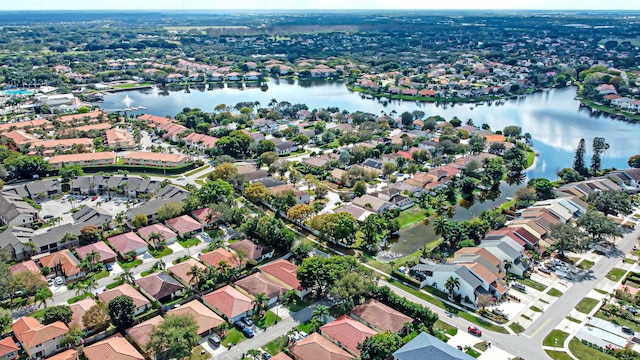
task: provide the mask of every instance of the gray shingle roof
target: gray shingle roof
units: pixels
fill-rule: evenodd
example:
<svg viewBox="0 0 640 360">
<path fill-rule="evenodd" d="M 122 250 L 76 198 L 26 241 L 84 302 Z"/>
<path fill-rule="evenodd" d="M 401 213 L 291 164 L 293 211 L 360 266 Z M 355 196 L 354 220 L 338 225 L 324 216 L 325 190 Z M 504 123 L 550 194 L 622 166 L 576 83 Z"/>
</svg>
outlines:
<svg viewBox="0 0 640 360">
<path fill-rule="evenodd" d="M 423 332 L 395 352 L 393 354 L 395 360 L 423 360 L 427 359 L 440 360 L 473 360 L 474 358 L 467 354 L 424 332 Z"/>
</svg>

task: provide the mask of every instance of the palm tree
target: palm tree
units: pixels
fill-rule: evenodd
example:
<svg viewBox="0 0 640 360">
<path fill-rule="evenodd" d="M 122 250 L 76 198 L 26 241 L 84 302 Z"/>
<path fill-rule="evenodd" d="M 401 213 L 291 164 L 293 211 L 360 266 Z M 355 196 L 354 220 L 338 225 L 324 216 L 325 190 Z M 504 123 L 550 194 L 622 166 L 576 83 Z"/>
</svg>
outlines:
<svg viewBox="0 0 640 360">
<path fill-rule="evenodd" d="M 75 295 L 77 296 L 81 296 L 85 294 L 86 294 L 86 285 L 84 282 L 80 282 L 76 285 L 75 290 Z"/>
<path fill-rule="evenodd" d="M 187 273 L 187 275 L 191 277 L 189 283 L 195 288 L 197 288 L 197 285 L 201 277 L 201 269 L 197 265 L 193 265 Z"/>
<path fill-rule="evenodd" d="M 267 296 L 264 292 L 260 292 L 262 293 L 257 294 L 254 300 L 254 312 L 258 314 L 262 314 L 260 313 L 267 307 L 269 300 Z"/>
<path fill-rule="evenodd" d="M 459 289 L 460 287 L 460 279 L 456 277 L 450 276 L 445 283 L 445 287 L 449 292 L 449 300 L 453 299 L 454 295 L 454 289 Z"/>
<path fill-rule="evenodd" d="M 51 291 L 47 288 L 42 288 L 37 290 L 34 297 L 34 301 L 39 304 L 43 305 L 46 309 L 47 305 L 47 300 L 53 297 L 53 295 Z"/>
<path fill-rule="evenodd" d="M 441 236 L 446 233 L 449 226 L 449 220 L 443 217 L 444 216 L 439 216 L 434 219 L 433 226 L 435 234 Z"/>
<path fill-rule="evenodd" d="M 511 261 L 507 259 L 506 258 L 503 262 L 504 268 L 506 273 L 507 271 L 508 273 L 508 271 L 512 266 L 513 265 Z"/>
<path fill-rule="evenodd" d="M 312 315 L 312 319 L 316 319 L 323 324 L 327 322 L 328 318 L 330 315 L 329 309 L 327 306 L 323 305 L 319 305 L 313 310 Z"/>
<path fill-rule="evenodd" d="M 229 279 L 232 271 L 232 267 L 224 260 L 221 260 L 218 264 L 218 269 L 221 275 L 221 276 L 225 281 Z"/>
<path fill-rule="evenodd" d="M 92 293 L 98 289 L 98 284 L 95 278 L 91 277 L 81 283 L 83 284 L 83 295 L 86 295 Z"/>
<path fill-rule="evenodd" d="M 281 298 L 281 302 L 285 307 L 289 305 L 294 303 L 296 299 L 296 293 L 294 289 L 291 289 L 284 293 Z"/>
<path fill-rule="evenodd" d="M 166 270 L 166 263 L 161 259 L 155 262 L 153 267 L 157 269 L 157 270 L 164 271 Z"/>
<path fill-rule="evenodd" d="M 247 354 L 251 359 L 256 360 L 262 359 L 262 352 L 259 350 L 255 349 L 251 349 L 247 351 Z"/>
<path fill-rule="evenodd" d="M 132 284 L 135 280 L 133 272 L 129 269 L 124 269 L 123 272 L 118 275 L 117 278 L 119 282 Z"/>
<path fill-rule="evenodd" d="M 152 232 L 149 236 L 148 240 L 153 244 L 151 245 L 155 248 L 158 248 L 158 244 L 165 240 L 165 235 L 159 232 Z"/>
<path fill-rule="evenodd" d="M 268 104 L 269 107 L 271 107 L 275 106 L 278 102 L 275 98 L 272 98 Z"/>
</svg>

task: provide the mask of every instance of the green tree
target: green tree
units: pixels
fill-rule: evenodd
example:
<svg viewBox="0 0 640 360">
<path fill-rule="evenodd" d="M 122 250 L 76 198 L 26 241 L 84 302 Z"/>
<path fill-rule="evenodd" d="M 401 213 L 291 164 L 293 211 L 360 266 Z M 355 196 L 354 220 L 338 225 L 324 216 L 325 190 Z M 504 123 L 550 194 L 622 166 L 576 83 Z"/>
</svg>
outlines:
<svg viewBox="0 0 640 360">
<path fill-rule="evenodd" d="M 434 219 L 434 226 L 433 224 L 434 231 L 436 235 L 443 236 L 447 231 L 449 227 L 449 220 L 442 216 L 439 216 Z"/>
<path fill-rule="evenodd" d="M 599 172 L 602 166 L 602 156 L 604 152 L 609 148 L 609 144 L 607 144 L 604 138 L 600 137 L 596 137 L 593 139 L 592 148 L 591 171 L 595 176 Z"/>
<path fill-rule="evenodd" d="M 575 155 L 573 165 L 573 169 L 582 175 L 586 175 L 587 171 L 585 160 L 586 150 L 585 139 L 580 139 Z"/>
<path fill-rule="evenodd" d="M 557 223 L 555 224 L 551 224 L 550 229 L 550 237 L 555 241 L 552 245 L 552 249 L 558 252 L 563 259 L 566 251 L 577 252 L 581 252 L 587 249 L 588 243 L 583 240 L 583 235 L 579 229 L 570 223 Z"/>
<path fill-rule="evenodd" d="M 561 170 L 556 174 L 562 179 L 563 182 L 568 183 L 576 182 L 584 180 L 584 177 L 577 171 L 572 168 L 565 168 Z"/>
<path fill-rule="evenodd" d="M 262 201 L 267 203 L 271 201 L 272 196 L 271 192 L 261 183 L 257 182 L 248 185 L 244 190 L 244 196 L 250 201 L 256 203 Z"/>
<path fill-rule="evenodd" d="M 194 318 L 189 315 L 167 315 L 162 322 L 151 330 L 148 348 L 152 349 L 154 354 L 164 359 L 183 359 L 190 356 L 193 348 L 197 345 L 200 338 L 198 331 L 198 326 Z"/>
<path fill-rule="evenodd" d="M 273 207 L 276 211 L 276 213 L 281 213 L 286 214 L 290 208 L 296 205 L 297 201 L 295 194 L 292 190 L 286 190 L 279 193 L 274 196 L 271 203 Z"/>
<path fill-rule="evenodd" d="M 61 321 L 68 325 L 71 322 L 73 313 L 71 309 L 68 305 L 60 305 L 56 306 L 49 307 L 45 309 L 42 315 L 42 323 L 46 325 L 53 323 L 57 321 Z"/>
<path fill-rule="evenodd" d="M 59 175 L 60 175 L 63 182 L 67 183 L 72 179 L 79 176 L 83 176 L 84 172 L 81 166 L 79 165 L 66 165 L 68 166 L 63 166 L 59 171 Z"/>
<path fill-rule="evenodd" d="M 615 222 L 607 217 L 597 210 L 589 208 L 586 213 L 578 219 L 577 224 L 584 229 L 585 232 L 589 234 L 594 241 L 598 242 L 614 240 L 617 237 L 621 237 L 622 235 Z"/>
<path fill-rule="evenodd" d="M 60 342 L 60 346 L 77 346 L 81 344 L 83 339 L 86 335 L 85 331 L 81 328 L 79 324 L 73 322 L 69 327 L 69 331 L 65 334 L 63 338 Z"/>
<path fill-rule="evenodd" d="M 302 223 L 309 218 L 314 214 L 314 210 L 310 205 L 306 204 L 300 204 L 292 207 L 287 211 L 287 218 L 292 221 L 298 223 Z"/>
<path fill-rule="evenodd" d="M 118 282 L 133 284 L 135 280 L 135 278 L 133 272 L 129 269 L 123 269 L 123 273 L 122 271 L 117 277 Z"/>
<path fill-rule="evenodd" d="M 392 354 L 404 345 L 403 339 L 395 332 L 387 331 L 367 338 L 357 346 L 360 351 L 360 360 L 382 360 L 391 358 Z"/>
<path fill-rule="evenodd" d="M 112 323 L 121 331 L 129 328 L 134 324 L 136 307 L 134 303 L 132 298 L 126 295 L 120 295 L 109 301 L 108 306 L 108 312 Z"/>
<path fill-rule="evenodd" d="M 229 163 L 224 163 L 217 166 L 214 171 L 210 175 L 210 179 L 215 180 L 220 179 L 224 181 L 228 181 L 234 175 L 238 173 L 237 168 L 233 164 Z"/>
<path fill-rule="evenodd" d="M 324 305 L 317 305 L 315 309 L 312 312 L 312 317 L 313 319 L 317 319 L 320 323 L 325 324 L 328 320 L 330 316 L 330 311 L 328 307 Z"/>
<path fill-rule="evenodd" d="M 0 333 L 4 334 L 9 331 L 11 330 L 12 321 L 11 310 L 7 309 L 0 308 Z"/>
<path fill-rule="evenodd" d="M 604 191 L 599 191 L 589 194 L 586 199 L 587 202 L 606 215 L 617 215 L 621 214 L 626 216 L 632 213 L 634 208 L 633 199 L 624 191 L 606 190 Z"/>
<path fill-rule="evenodd" d="M 109 315 L 106 303 L 100 302 L 88 309 L 82 317 L 82 321 L 84 325 L 87 329 L 100 329 L 106 326 L 109 319 Z"/>
<path fill-rule="evenodd" d="M 511 126 L 506 126 L 503 130 L 503 135 L 507 137 L 516 138 L 517 138 L 521 137 L 522 133 L 522 129 L 520 126 L 510 125 Z"/>
<path fill-rule="evenodd" d="M 329 297 L 338 301 L 352 301 L 355 303 L 360 303 L 365 294 L 369 293 L 374 284 L 373 280 L 370 276 L 359 273 L 348 273 L 336 281 L 329 291 Z"/>
<path fill-rule="evenodd" d="M 640 168 L 640 153 L 639 155 L 635 155 L 630 157 L 628 160 L 628 165 L 631 167 L 636 168 Z"/>
<path fill-rule="evenodd" d="M 555 193 L 553 184 L 549 180 L 545 178 L 533 178 L 528 181 L 528 186 L 533 188 L 536 192 L 537 200 L 545 200 L 550 199 L 555 197 Z"/>
<path fill-rule="evenodd" d="M 272 151 L 267 151 L 269 152 L 263 152 L 260 156 L 259 158 L 262 164 L 268 167 L 269 166 L 273 164 L 277 161 L 278 161 L 279 157 L 276 153 Z"/>
<path fill-rule="evenodd" d="M 451 300 L 454 296 L 454 289 L 459 289 L 461 284 L 459 278 L 452 276 L 450 276 L 446 281 L 444 287 L 445 285 L 445 289 L 447 289 L 449 293 L 449 297 Z"/>
<path fill-rule="evenodd" d="M 355 240 L 355 235 L 358 229 L 358 224 L 352 214 L 345 212 L 341 212 L 341 213 L 317 215 L 311 219 L 309 224 L 310 228 L 319 232 L 321 238 L 331 238 L 348 246 L 352 244 Z"/>
<path fill-rule="evenodd" d="M 148 217 L 142 214 L 136 214 L 131 221 L 132 226 L 136 228 L 140 228 L 146 226 L 148 223 Z"/>
<path fill-rule="evenodd" d="M 5 167 L 14 174 L 17 178 L 26 179 L 32 179 L 34 175 L 41 177 L 45 175 L 49 169 L 49 165 L 48 162 L 39 156 L 18 155 L 18 156 L 9 157 L 4 160 Z"/>
<path fill-rule="evenodd" d="M 268 296 L 263 292 L 260 292 L 255 296 L 254 301 L 254 313 L 262 317 L 262 311 L 266 309 L 268 304 L 269 300 Z"/>
<path fill-rule="evenodd" d="M 176 217 L 182 214 L 184 210 L 182 203 L 177 201 L 169 201 L 162 204 L 157 210 L 157 214 L 156 216 L 158 221 L 162 221 Z"/>
<path fill-rule="evenodd" d="M 50 289 L 46 288 L 41 288 L 36 290 L 36 292 L 34 296 L 34 301 L 39 304 L 43 305 L 46 309 L 47 307 L 47 300 L 52 299 L 53 295 Z"/>
<path fill-rule="evenodd" d="M 367 186 L 365 182 L 361 180 L 360 180 L 356 182 L 354 186 L 354 195 L 355 197 L 359 197 L 365 195 L 367 192 Z"/>
<path fill-rule="evenodd" d="M 335 283 L 349 273 L 360 273 L 369 276 L 370 271 L 363 266 L 357 259 L 351 256 L 336 256 L 328 258 L 314 256 L 303 260 L 297 271 L 297 275 L 303 287 L 317 290 L 321 295 L 328 289 L 334 286 Z"/>
</svg>

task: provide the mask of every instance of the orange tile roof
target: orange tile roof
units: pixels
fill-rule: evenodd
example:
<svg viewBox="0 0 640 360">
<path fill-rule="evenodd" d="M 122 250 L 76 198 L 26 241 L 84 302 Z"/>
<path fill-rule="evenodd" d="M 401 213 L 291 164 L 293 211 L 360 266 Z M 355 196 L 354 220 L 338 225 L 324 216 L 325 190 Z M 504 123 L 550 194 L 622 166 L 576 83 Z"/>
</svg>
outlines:
<svg viewBox="0 0 640 360">
<path fill-rule="evenodd" d="M 180 279 L 185 283 L 189 284 L 192 276 L 188 274 L 193 266 L 197 266 L 201 270 L 205 270 L 207 267 L 195 259 L 189 257 L 189 259 L 167 269 L 171 273 L 176 277 Z"/>
<path fill-rule="evenodd" d="M 39 258 L 40 265 L 48 267 L 52 269 L 57 265 L 60 264 L 64 272 L 65 276 L 71 276 L 79 273 L 82 270 L 78 267 L 79 262 L 72 253 L 68 250 L 62 250 Z"/>
<path fill-rule="evenodd" d="M 233 318 L 241 314 L 253 309 L 252 301 L 250 298 L 231 286 L 227 285 L 202 297 L 203 300 L 220 311 L 228 318 Z"/>
<path fill-rule="evenodd" d="M 297 277 L 297 272 L 298 266 L 285 259 L 281 259 L 262 266 L 260 270 L 280 280 L 294 288 L 298 290 L 303 290 L 303 289 Z"/>
<path fill-rule="evenodd" d="M 71 128 L 65 129 L 65 132 L 84 132 L 94 130 L 106 130 L 111 128 L 113 126 L 109 123 L 97 123 L 99 124 L 84 125 Z"/>
<path fill-rule="evenodd" d="M 85 117 L 87 119 L 96 119 L 101 116 L 105 117 L 105 119 L 107 118 L 107 114 L 105 112 L 101 111 L 93 111 L 95 112 L 91 112 L 79 114 L 64 115 L 57 118 L 56 120 L 60 122 L 65 122 L 84 121 Z"/>
<path fill-rule="evenodd" d="M 155 232 L 155 233 L 159 233 L 163 235 L 165 239 L 173 238 L 177 236 L 177 234 L 163 224 L 157 223 L 158 224 L 153 224 L 136 230 L 142 239 L 148 240 L 151 234 Z"/>
<path fill-rule="evenodd" d="M 192 300 L 192 301 L 177 308 L 171 310 L 166 314 L 181 315 L 189 315 L 193 317 L 198 327 L 198 334 L 201 334 L 205 332 L 218 327 L 226 322 L 222 318 L 198 300 Z"/>
<path fill-rule="evenodd" d="M 297 359 L 310 360 L 343 360 L 354 359 L 354 357 L 350 354 L 318 333 L 314 333 L 299 341 L 290 347 L 290 351 Z"/>
<path fill-rule="evenodd" d="M 123 157 L 124 162 L 129 161 L 129 162 L 137 160 L 157 161 L 172 162 L 179 162 L 188 160 L 188 156 L 177 154 L 170 154 L 147 152 L 130 152 L 128 155 Z"/>
<path fill-rule="evenodd" d="M 16 352 L 16 358 L 17 356 L 17 352 L 18 348 L 16 344 L 10 336 L 0 340 L 0 356 L 5 356 L 13 352 Z"/>
<path fill-rule="evenodd" d="M 114 288 L 98 294 L 98 298 L 102 301 L 106 303 L 119 296 L 124 295 L 128 296 L 132 298 L 136 308 L 139 308 L 146 305 L 150 303 L 148 299 L 137 290 L 127 283 L 125 283 Z"/>
<path fill-rule="evenodd" d="M 131 251 L 136 251 L 136 250 L 147 246 L 147 243 L 134 232 L 126 233 L 111 237 L 107 239 L 112 247 L 118 252 L 123 255 Z"/>
<path fill-rule="evenodd" d="M 79 359 L 79 355 L 77 351 L 73 349 L 68 349 L 70 350 L 66 350 L 63 352 L 48 358 L 46 359 L 49 360 L 77 360 Z"/>
<path fill-rule="evenodd" d="M 150 340 L 150 335 L 154 327 L 160 325 L 164 319 L 159 315 L 156 316 L 141 323 L 130 328 L 126 332 L 141 349 L 145 350 L 146 347 Z"/>
<path fill-rule="evenodd" d="M 282 352 L 280 352 L 272 357 L 271 360 L 293 360 L 289 356 Z"/>
<path fill-rule="evenodd" d="M 49 161 L 50 164 L 85 161 L 95 161 L 104 160 L 105 164 L 110 163 L 114 163 L 116 155 L 114 152 L 99 152 L 97 153 L 81 153 L 77 154 L 57 155 L 50 158 Z"/>
<path fill-rule="evenodd" d="M 36 119 L 34 120 L 1 124 L 0 125 L 0 132 L 7 131 L 14 127 L 18 129 L 30 127 L 35 128 L 43 128 L 45 129 L 50 128 L 51 124 L 48 120 L 44 119 Z"/>
<path fill-rule="evenodd" d="M 503 135 L 499 135 L 494 134 L 490 135 L 484 135 L 485 138 L 487 143 L 494 142 L 504 142 L 505 140 L 505 136 Z"/>
<path fill-rule="evenodd" d="M 15 322 L 12 326 L 14 334 L 18 340 L 29 348 L 35 347 L 37 345 L 61 336 L 67 334 L 69 330 L 63 322 L 59 321 L 46 325 L 41 325 L 37 319 L 30 317 L 22 317 Z"/>
<path fill-rule="evenodd" d="M 403 328 L 405 323 L 414 321 L 414 319 L 378 301 L 374 299 L 370 299 L 364 303 L 353 308 L 351 313 L 370 324 L 374 327 L 383 331 L 387 331 L 398 332 Z"/>
<path fill-rule="evenodd" d="M 204 263 L 215 267 L 219 268 L 220 261 L 224 261 L 233 268 L 237 267 L 241 265 L 240 261 L 235 258 L 231 252 L 223 248 L 219 248 L 204 254 L 199 255 L 200 260 Z"/>
<path fill-rule="evenodd" d="M 58 139 L 36 140 L 30 141 L 30 149 L 34 149 L 42 145 L 46 149 L 52 149 L 58 146 L 63 146 L 70 147 L 73 145 L 84 145 L 88 147 L 93 147 L 93 139 L 85 138 L 74 138 L 70 139 Z"/>
<path fill-rule="evenodd" d="M 144 360 L 144 358 L 121 334 L 117 334 L 111 337 L 84 348 L 83 352 L 85 357 L 89 360 L 138 360 L 136 359 Z"/>
<path fill-rule="evenodd" d="M 258 272 L 236 281 L 235 280 L 235 285 L 243 289 L 254 297 L 263 292 L 269 299 L 281 296 L 291 289 L 291 287 L 270 276 L 263 273 Z"/>
<path fill-rule="evenodd" d="M 354 353 L 358 355 L 360 354 L 360 350 L 356 349 L 358 344 L 364 342 L 365 339 L 376 334 L 377 332 L 347 315 L 343 315 L 334 321 L 324 325 L 320 329 L 321 333 L 326 334 L 348 348 Z"/>
<path fill-rule="evenodd" d="M 202 229 L 203 225 L 193 218 L 187 215 L 183 215 L 178 217 L 167 220 L 166 223 L 167 225 L 177 231 L 179 235 L 180 235 L 200 230 Z"/>
<path fill-rule="evenodd" d="M 97 305 L 96 301 L 92 298 L 88 297 L 70 305 L 72 312 L 72 319 L 71 323 L 75 323 L 79 325 L 83 330 L 85 327 L 82 318 L 87 311 L 93 306 Z"/>
</svg>

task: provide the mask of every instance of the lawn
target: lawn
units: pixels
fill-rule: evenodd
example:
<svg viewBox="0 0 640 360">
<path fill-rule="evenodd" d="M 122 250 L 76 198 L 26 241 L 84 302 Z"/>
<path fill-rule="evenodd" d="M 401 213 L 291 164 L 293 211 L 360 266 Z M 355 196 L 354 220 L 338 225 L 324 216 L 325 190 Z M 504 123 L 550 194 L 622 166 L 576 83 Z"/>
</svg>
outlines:
<svg viewBox="0 0 640 360">
<path fill-rule="evenodd" d="M 458 330 L 457 328 L 439 319 L 434 325 L 434 328 L 438 328 L 443 330 L 448 334 L 451 336 L 455 336 L 457 334 Z"/>
<path fill-rule="evenodd" d="M 179 243 L 185 248 L 193 247 L 194 246 L 200 243 L 200 241 L 199 239 L 194 237 L 186 240 L 178 240 L 178 244 Z"/>
<path fill-rule="evenodd" d="M 221 341 L 222 346 L 227 347 L 230 343 L 234 345 L 235 345 L 245 340 L 244 336 L 239 330 L 235 328 L 232 328 L 227 331 L 227 334 Z"/>
<path fill-rule="evenodd" d="M 560 330 L 552 330 L 545 338 L 543 341 L 543 346 L 555 346 L 555 339 L 557 339 L 557 345 L 558 347 L 562 347 L 569 334 Z"/>
<path fill-rule="evenodd" d="M 38 310 L 28 315 L 29 317 L 38 318 L 42 317 L 44 313 L 45 309 L 44 308 L 39 310 Z"/>
<path fill-rule="evenodd" d="M 590 298 L 583 298 L 578 304 L 576 307 L 576 310 L 582 313 L 588 314 L 599 302 L 598 300 Z"/>
<path fill-rule="evenodd" d="M 636 261 L 630 258 L 625 258 L 624 261 L 624 263 L 631 264 L 635 264 L 636 262 Z"/>
<path fill-rule="evenodd" d="M 188 172 L 182 175 L 186 177 L 191 176 L 199 172 L 208 167 L 209 166 L 206 165 L 199 167 Z"/>
<path fill-rule="evenodd" d="M 531 306 L 530 309 L 535 312 L 541 312 L 543 311 L 539 308 L 535 306 Z"/>
<path fill-rule="evenodd" d="M 163 248 L 159 250 L 157 249 L 151 249 L 150 248 L 149 253 L 151 253 L 154 258 L 161 258 L 165 256 L 169 255 L 173 253 L 173 251 L 170 247 L 166 246 L 163 247 Z"/>
<path fill-rule="evenodd" d="M 531 167 L 533 164 L 535 160 L 535 152 L 532 150 L 527 152 L 527 168 Z"/>
<path fill-rule="evenodd" d="M 570 316 L 566 316 L 566 319 L 575 323 L 581 323 L 581 321 Z"/>
<path fill-rule="evenodd" d="M 104 278 L 108 277 L 110 273 L 106 270 L 104 270 L 100 272 L 93 275 L 93 277 L 96 281 Z"/>
<path fill-rule="evenodd" d="M 526 278 L 522 279 L 516 279 L 516 281 L 524 285 L 532 288 L 538 291 L 544 291 L 546 288 L 546 286 L 529 278 Z"/>
<path fill-rule="evenodd" d="M 120 267 L 124 270 L 134 268 L 134 267 L 139 265 L 142 264 L 142 260 L 140 259 L 136 259 L 136 260 L 128 262 L 119 262 Z"/>
<path fill-rule="evenodd" d="M 610 315 L 608 315 L 602 311 L 598 311 L 597 313 L 596 311 L 595 317 L 612 322 L 618 325 L 623 326 L 627 326 L 633 329 L 637 332 L 640 332 L 640 325 L 630 320 L 621 317 Z"/>
<path fill-rule="evenodd" d="M 312 325 L 310 321 L 307 322 L 302 324 L 296 327 L 298 328 L 295 328 L 299 331 L 306 332 L 304 333 L 310 334 L 313 332 L 312 329 Z"/>
<path fill-rule="evenodd" d="M 293 303 L 287 305 L 287 309 L 292 312 L 297 312 L 307 307 L 307 305 L 303 300 L 296 298 Z"/>
<path fill-rule="evenodd" d="M 526 329 L 518 323 L 516 322 L 513 323 L 508 326 L 516 333 L 521 333 Z"/>
<path fill-rule="evenodd" d="M 589 260 L 584 260 L 577 265 L 581 269 L 589 271 L 593 266 L 594 264 L 595 263 Z"/>
<path fill-rule="evenodd" d="M 481 355 L 481 353 L 477 351 L 472 348 L 469 348 L 464 352 L 472 357 L 477 358 Z"/>
<path fill-rule="evenodd" d="M 622 279 L 622 278 L 626 272 L 626 270 L 618 268 L 613 268 L 606 276 L 607 279 L 614 281 L 616 281 L 616 282 Z"/>
<path fill-rule="evenodd" d="M 265 329 L 275 324 L 276 320 L 281 320 L 281 318 L 271 311 L 266 311 L 265 316 L 258 320 L 254 321 L 255 325 L 260 328 Z"/>
<path fill-rule="evenodd" d="M 555 288 L 551 288 L 547 293 L 548 295 L 556 297 L 560 297 L 564 294 L 562 292 Z"/>
<path fill-rule="evenodd" d="M 418 222 L 423 220 L 428 214 L 427 210 L 421 208 L 417 206 L 415 206 L 405 211 L 401 212 L 397 219 L 399 223 L 401 229 L 408 227 Z"/>
<path fill-rule="evenodd" d="M 565 352 L 563 351 L 559 351 L 545 350 L 545 351 L 549 357 L 553 358 L 555 360 L 573 360 L 573 358 Z"/>
<path fill-rule="evenodd" d="M 269 353 L 269 354 L 274 355 L 281 352 L 286 346 L 288 342 L 288 340 L 286 336 L 280 336 L 267 344 L 267 345 L 262 348 Z"/>
<path fill-rule="evenodd" d="M 189 360 L 207 360 L 211 358 L 209 353 L 200 345 L 198 345 L 193 349 L 190 358 L 189 356 Z M 204 351 L 204 353 L 201 352 Z"/>
<path fill-rule="evenodd" d="M 91 296 L 91 294 L 84 294 L 77 296 L 73 297 L 67 301 L 69 303 L 67 304 L 72 304 L 84 299 Z"/>
<path fill-rule="evenodd" d="M 598 350 L 581 343 L 578 339 L 574 338 L 569 341 L 569 350 L 576 358 L 581 359 L 587 359 L 610 360 L 615 360 L 616 358 Z"/>
</svg>

